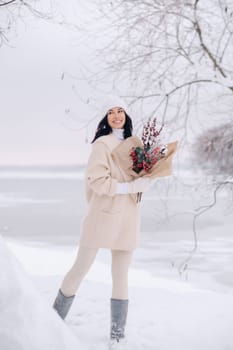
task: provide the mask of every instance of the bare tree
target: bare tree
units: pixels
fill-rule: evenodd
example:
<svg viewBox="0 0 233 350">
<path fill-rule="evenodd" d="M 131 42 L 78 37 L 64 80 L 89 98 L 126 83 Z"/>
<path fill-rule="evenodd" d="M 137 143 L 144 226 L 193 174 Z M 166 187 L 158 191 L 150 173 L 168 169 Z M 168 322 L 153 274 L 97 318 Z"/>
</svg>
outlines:
<svg viewBox="0 0 233 350">
<path fill-rule="evenodd" d="M 203 101 L 203 96 L 211 95 L 214 99 L 228 98 L 229 109 L 232 114 L 233 82 L 233 5 L 231 0 L 129 0 L 101 1 L 96 2 L 101 5 L 101 13 L 106 17 L 105 35 L 111 38 L 99 52 L 100 56 L 105 59 L 107 72 L 113 73 L 118 81 L 130 80 L 130 94 L 124 94 L 132 104 L 141 102 L 151 104 L 151 114 L 159 114 L 164 122 L 173 126 L 173 130 L 183 129 L 186 136 L 187 126 L 190 122 L 190 115 L 197 113 L 198 103 Z"/>
<path fill-rule="evenodd" d="M 65 5 L 54 0 L 47 1 L 29 0 L 0 0 L 0 47 L 3 45 L 9 45 L 12 37 L 16 36 L 18 27 L 21 23 L 26 24 L 28 23 L 28 19 L 32 18 L 35 19 L 40 19 L 48 21 L 52 21 L 54 24 L 63 25 L 72 30 L 80 31 L 80 27 L 76 23 L 76 21 L 67 21 L 64 12 Z"/>
<path fill-rule="evenodd" d="M 195 145 L 195 151 L 194 155 L 195 157 L 196 163 L 201 163 L 201 167 L 209 174 L 216 175 L 214 176 L 220 175 L 224 177 L 232 176 L 233 172 L 233 123 L 229 123 L 221 126 L 215 127 L 210 129 L 206 131 L 197 138 Z"/>
<path fill-rule="evenodd" d="M 50 2 L 45 9 L 41 3 L 36 0 L 0 0 L 0 46 L 9 44 L 10 40 L 9 38 L 12 33 L 16 34 L 19 22 L 24 22 L 28 16 L 34 16 L 38 18 L 51 19 L 55 16 L 52 12 L 52 6 Z"/>
</svg>

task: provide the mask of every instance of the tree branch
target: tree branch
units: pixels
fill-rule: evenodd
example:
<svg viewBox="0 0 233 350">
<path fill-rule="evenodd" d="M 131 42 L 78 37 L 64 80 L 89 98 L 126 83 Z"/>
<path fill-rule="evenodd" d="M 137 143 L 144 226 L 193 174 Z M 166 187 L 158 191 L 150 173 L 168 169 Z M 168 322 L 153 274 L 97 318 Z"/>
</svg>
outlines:
<svg viewBox="0 0 233 350">
<path fill-rule="evenodd" d="M 209 49 L 204 42 L 201 28 L 198 21 L 197 16 L 197 5 L 199 1 L 200 0 L 196 0 L 195 3 L 194 7 L 195 17 L 194 27 L 198 35 L 200 42 L 201 46 L 212 62 L 214 66 L 221 74 L 225 79 L 227 77 L 220 65 L 218 63 L 216 59 L 210 51 Z"/>
<path fill-rule="evenodd" d="M 2 4 L 0 4 L 0 6 L 5 6 L 17 1 L 18 0 L 11 0 Z"/>
<path fill-rule="evenodd" d="M 180 275 L 188 268 L 188 264 L 192 258 L 196 251 L 198 247 L 197 230 L 197 226 L 196 228 L 197 222 L 197 218 L 199 217 L 207 211 L 214 207 L 217 201 L 217 193 L 220 189 L 222 186 L 226 186 L 229 185 L 233 186 L 233 180 L 225 180 L 227 181 L 219 182 L 214 190 L 213 195 L 213 200 L 210 204 L 203 206 L 201 206 L 195 210 L 195 213 L 193 219 L 193 231 L 194 241 L 194 245 L 188 256 L 180 265 L 178 269 Z"/>
</svg>

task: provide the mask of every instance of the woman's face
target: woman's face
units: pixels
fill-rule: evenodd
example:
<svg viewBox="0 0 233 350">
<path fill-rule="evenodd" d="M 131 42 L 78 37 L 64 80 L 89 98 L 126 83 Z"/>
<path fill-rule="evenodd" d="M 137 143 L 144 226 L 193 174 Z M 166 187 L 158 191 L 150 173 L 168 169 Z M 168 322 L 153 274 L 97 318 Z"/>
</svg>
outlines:
<svg viewBox="0 0 233 350">
<path fill-rule="evenodd" d="M 126 119 L 125 113 L 123 108 L 119 107 L 115 107 L 110 109 L 109 109 L 107 113 L 107 117 L 108 123 L 111 128 L 120 129 L 122 129 L 124 126 Z"/>
</svg>

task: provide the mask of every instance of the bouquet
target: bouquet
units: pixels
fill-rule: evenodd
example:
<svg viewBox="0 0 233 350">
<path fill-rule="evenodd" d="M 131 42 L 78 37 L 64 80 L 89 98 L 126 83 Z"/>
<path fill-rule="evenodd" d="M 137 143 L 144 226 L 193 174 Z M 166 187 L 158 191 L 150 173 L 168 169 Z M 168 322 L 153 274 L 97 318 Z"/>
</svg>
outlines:
<svg viewBox="0 0 233 350">
<path fill-rule="evenodd" d="M 157 131 L 157 121 L 156 116 L 153 120 L 149 119 L 143 127 L 142 136 L 141 138 L 143 147 L 138 146 L 132 148 L 130 152 L 130 156 L 133 162 L 133 166 L 132 169 L 138 174 L 143 170 L 147 172 L 161 159 L 165 157 L 167 153 L 167 145 L 161 145 L 159 137 L 162 130 L 163 126 Z"/>
<path fill-rule="evenodd" d="M 172 175 L 172 170 L 173 158 L 176 152 L 178 145 L 178 141 L 169 142 L 165 145 L 162 144 L 159 139 L 163 127 L 158 130 L 156 128 L 156 117 L 152 120 L 149 120 L 144 126 L 141 139 L 137 136 L 132 136 L 127 138 L 113 149 L 111 154 L 114 160 L 121 170 L 124 175 L 124 181 L 131 181 L 142 176 L 145 176 L 153 179 Z"/>
</svg>

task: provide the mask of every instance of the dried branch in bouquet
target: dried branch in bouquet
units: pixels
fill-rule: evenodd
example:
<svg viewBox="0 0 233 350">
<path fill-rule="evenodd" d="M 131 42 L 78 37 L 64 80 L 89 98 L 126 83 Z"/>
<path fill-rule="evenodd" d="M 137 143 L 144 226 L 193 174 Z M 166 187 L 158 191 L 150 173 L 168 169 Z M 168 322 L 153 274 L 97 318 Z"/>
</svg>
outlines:
<svg viewBox="0 0 233 350">
<path fill-rule="evenodd" d="M 157 121 L 156 117 L 151 120 L 150 118 L 145 124 L 144 123 L 142 134 L 142 141 L 145 149 L 149 149 L 153 147 L 153 149 L 158 142 L 158 138 L 163 128 L 163 125 L 158 131 L 156 128 Z"/>
<path fill-rule="evenodd" d="M 163 128 L 163 126 L 157 131 L 157 120 L 155 116 L 153 119 L 150 119 L 144 124 L 142 134 L 141 140 L 144 148 L 138 147 L 133 148 L 130 153 L 130 156 L 133 162 L 133 169 L 136 173 L 140 173 L 143 169 L 147 172 L 162 158 L 166 155 L 167 148 L 165 145 L 161 145 L 159 138 L 161 132 Z"/>
</svg>

